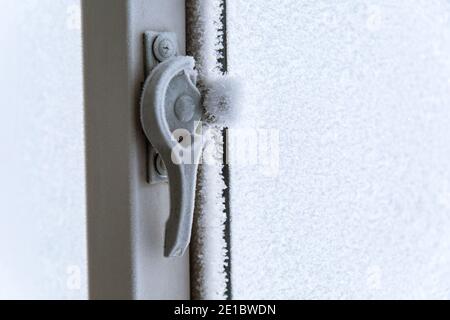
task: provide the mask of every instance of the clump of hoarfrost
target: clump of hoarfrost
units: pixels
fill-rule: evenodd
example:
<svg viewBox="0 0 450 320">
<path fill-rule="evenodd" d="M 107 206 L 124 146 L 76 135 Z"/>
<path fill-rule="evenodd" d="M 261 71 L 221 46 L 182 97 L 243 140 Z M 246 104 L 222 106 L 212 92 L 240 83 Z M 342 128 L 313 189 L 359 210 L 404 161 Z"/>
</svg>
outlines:
<svg viewBox="0 0 450 320">
<path fill-rule="evenodd" d="M 204 101 L 204 106 L 207 120 L 212 123 L 221 127 L 227 127 L 231 126 L 236 122 L 239 115 L 240 105 L 239 107 L 240 86 L 239 82 L 234 78 L 227 75 L 221 75 L 206 80 L 206 91 Z"/>
</svg>

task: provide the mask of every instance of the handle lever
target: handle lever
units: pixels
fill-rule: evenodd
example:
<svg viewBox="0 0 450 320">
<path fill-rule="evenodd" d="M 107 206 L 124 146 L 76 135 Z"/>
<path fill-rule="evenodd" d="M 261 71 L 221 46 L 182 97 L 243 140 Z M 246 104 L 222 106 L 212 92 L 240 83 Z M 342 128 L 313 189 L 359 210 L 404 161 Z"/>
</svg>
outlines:
<svg viewBox="0 0 450 320">
<path fill-rule="evenodd" d="M 200 128 L 200 122 L 202 114 L 201 103 L 201 95 L 196 86 L 196 73 L 194 69 L 195 63 L 194 58 L 182 56 L 176 56 L 157 64 L 146 80 L 141 99 L 141 122 L 147 138 L 160 155 L 165 165 L 169 181 L 170 197 L 170 215 L 166 225 L 165 236 L 165 256 L 172 257 L 181 256 L 185 253 L 190 241 L 193 217 L 197 171 L 198 164 L 201 152 L 201 140 L 197 132 Z"/>
</svg>

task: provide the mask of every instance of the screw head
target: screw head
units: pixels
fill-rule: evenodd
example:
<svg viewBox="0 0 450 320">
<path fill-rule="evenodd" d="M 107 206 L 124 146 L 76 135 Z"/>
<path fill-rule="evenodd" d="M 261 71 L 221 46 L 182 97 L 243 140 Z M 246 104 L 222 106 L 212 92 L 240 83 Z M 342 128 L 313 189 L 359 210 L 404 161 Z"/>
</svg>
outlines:
<svg viewBox="0 0 450 320">
<path fill-rule="evenodd" d="M 174 109 L 176 117 L 182 122 L 189 122 L 193 117 L 195 112 L 196 106 L 195 102 L 191 96 L 187 95 L 181 95 L 176 101 Z"/>
<path fill-rule="evenodd" d="M 155 167 L 158 174 L 162 177 L 167 177 L 167 169 L 162 158 L 160 154 L 157 154 L 156 158 L 155 159 Z"/>
<path fill-rule="evenodd" d="M 177 50 L 176 45 L 173 41 L 173 40 L 166 36 L 162 35 L 160 35 L 155 39 L 153 50 L 156 58 L 161 62 L 167 60 L 172 57 L 176 55 Z"/>
</svg>

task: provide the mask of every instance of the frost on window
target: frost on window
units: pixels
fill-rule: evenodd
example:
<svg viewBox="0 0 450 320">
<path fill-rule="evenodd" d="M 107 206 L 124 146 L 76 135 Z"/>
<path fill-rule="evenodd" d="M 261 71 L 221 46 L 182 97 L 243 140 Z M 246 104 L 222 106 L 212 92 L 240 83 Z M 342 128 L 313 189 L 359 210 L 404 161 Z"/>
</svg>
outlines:
<svg viewBox="0 0 450 320">
<path fill-rule="evenodd" d="M 450 2 L 444 0 L 311 1 L 227 0 L 228 42 L 228 68 L 243 84 L 240 118 L 235 130 L 230 130 L 232 263 L 233 298 L 449 298 L 450 284 Z"/>
<path fill-rule="evenodd" d="M 198 67 L 205 89 L 206 112 L 221 120 L 234 120 L 229 131 L 228 151 L 231 176 L 231 277 L 233 298 L 449 298 L 450 286 L 450 163 L 449 130 L 450 107 L 450 3 L 446 1 L 341 1 L 337 3 L 322 1 L 295 1 L 243 0 L 227 1 L 227 60 L 229 76 L 238 81 L 225 82 L 216 71 L 220 47 L 220 0 L 214 1 L 190 1 L 197 4 L 195 38 Z M 223 183 L 220 166 L 201 168 L 199 191 L 200 212 L 194 245 L 201 244 L 197 260 L 201 276 L 194 279 L 203 297 L 224 298 L 226 254 L 223 239 Z M 207 131 L 212 142 L 209 155 L 222 161 L 222 141 L 218 131 Z M 230 109 L 222 109 L 222 97 L 227 97 Z M 235 92 L 239 92 L 239 110 L 236 110 Z"/>
</svg>

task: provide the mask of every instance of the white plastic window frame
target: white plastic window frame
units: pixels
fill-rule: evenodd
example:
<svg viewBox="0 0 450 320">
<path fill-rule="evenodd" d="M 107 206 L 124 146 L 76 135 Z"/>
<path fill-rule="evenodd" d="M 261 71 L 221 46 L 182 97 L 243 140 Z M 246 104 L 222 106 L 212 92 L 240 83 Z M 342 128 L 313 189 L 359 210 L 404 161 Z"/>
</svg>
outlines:
<svg viewBox="0 0 450 320">
<path fill-rule="evenodd" d="M 163 253 L 164 230 L 169 208 L 169 197 L 167 184 L 149 185 L 146 180 L 146 141 L 139 122 L 139 98 L 144 75 L 142 36 L 145 30 L 168 31 L 177 32 L 180 50 L 185 51 L 185 0 L 162 1 L 158 0 L 83 0 L 83 25 L 85 100 L 87 193 L 87 206 L 89 299 L 190 299 L 189 270 L 189 255 L 179 258 L 165 258 Z"/>
</svg>

